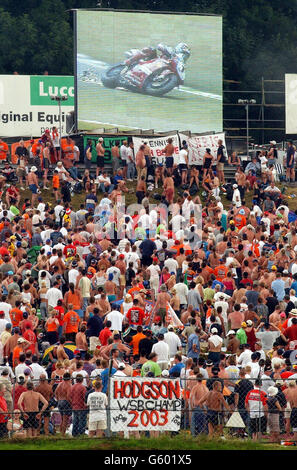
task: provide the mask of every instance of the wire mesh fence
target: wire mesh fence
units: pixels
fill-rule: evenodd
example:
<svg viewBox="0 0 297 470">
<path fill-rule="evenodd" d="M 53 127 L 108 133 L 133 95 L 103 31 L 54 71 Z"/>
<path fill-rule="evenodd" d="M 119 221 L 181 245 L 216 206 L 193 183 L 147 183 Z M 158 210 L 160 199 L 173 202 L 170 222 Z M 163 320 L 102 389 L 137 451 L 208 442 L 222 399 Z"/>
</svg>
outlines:
<svg viewBox="0 0 297 470">
<path fill-rule="evenodd" d="M 194 437 L 204 435 L 243 439 L 260 439 L 266 442 L 297 441 L 297 388 L 295 380 L 290 378 L 273 380 L 270 376 L 263 376 L 261 380 L 243 377 L 224 379 L 220 377 L 203 378 L 191 376 L 187 379 L 173 378 L 119 377 L 110 380 L 109 394 L 102 393 L 100 381 L 88 388 L 81 383 L 76 383 L 71 380 L 66 385 L 64 381 L 53 386 L 49 381 L 32 385 L 12 383 L 10 391 L 0 383 L 0 438 L 4 439 L 53 435 L 57 437 L 85 436 L 108 438 L 112 436 L 125 437 L 154 437 L 164 434 L 176 435 L 184 431 Z"/>
</svg>

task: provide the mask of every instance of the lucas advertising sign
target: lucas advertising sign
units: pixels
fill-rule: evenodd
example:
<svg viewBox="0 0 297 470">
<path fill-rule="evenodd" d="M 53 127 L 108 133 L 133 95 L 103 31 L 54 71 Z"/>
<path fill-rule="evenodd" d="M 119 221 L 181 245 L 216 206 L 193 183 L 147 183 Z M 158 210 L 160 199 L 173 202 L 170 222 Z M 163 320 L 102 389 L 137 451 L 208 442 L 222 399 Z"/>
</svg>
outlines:
<svg viewBox="0 0 297 470">
<path fill-rule="evenodd" d="M 61 110 L 62 134 L 66 134 L 66 117 L 68 113 L 74 110 L 74 80 L 73 76 L 50 76 L 44 75 L 40 76 L 0 75 L 0 137 L 12 137 L 16 136 L 25 137 L 37 137 L 44 133 L 45 129 L 52 129 L 53 126 L 59 127 L 59 107 L 57 101 L 52 101 L 51 96 L 63 96 L 67 98 L 65 101 L 61 101 Z"/>
</svg>

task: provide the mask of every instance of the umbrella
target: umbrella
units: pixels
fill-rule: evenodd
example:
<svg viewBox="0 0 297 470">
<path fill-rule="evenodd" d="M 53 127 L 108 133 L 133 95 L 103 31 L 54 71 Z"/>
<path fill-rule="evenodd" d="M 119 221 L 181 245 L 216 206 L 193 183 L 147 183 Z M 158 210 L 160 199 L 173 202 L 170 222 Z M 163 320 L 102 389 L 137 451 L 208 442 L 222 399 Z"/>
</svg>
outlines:
<svg viewBox="0 0 297 470">
<path fill-rule="evenodd" d="M 75 344 L 72 342 L 68 341 L 64 343 L 64 347 L 65 351 L 69 358 L 70 359 L 72 359 L 74 356 L 74 352 L 77 348 Z M 59 343 L 55 343 L 57 344 L 52 345 L 45 350 L 42 360 L 42 363 L 48 363 L 49 359 L 49 354 L 54 348 L 54 347 L 59 345 Z"/>
</svg>

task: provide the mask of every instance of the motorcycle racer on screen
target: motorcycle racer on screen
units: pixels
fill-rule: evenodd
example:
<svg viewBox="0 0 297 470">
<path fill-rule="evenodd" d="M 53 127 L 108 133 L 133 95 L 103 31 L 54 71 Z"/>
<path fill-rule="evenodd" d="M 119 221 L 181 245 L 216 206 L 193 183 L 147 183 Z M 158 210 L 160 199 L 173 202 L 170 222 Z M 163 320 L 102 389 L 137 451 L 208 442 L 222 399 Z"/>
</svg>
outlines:
<svg viewBox="0 0 297 470">
<path fill-rule="evenodd" d="M 119 86 L 130 90 L 152 95 L 157 96 L 161 96 L 167 93 L 176 87 L 184 83 L 185 75 L 185 64 L 190 56 L 190 48 L 184 43 L 179 43 L 176 47 L 172 47 L 159 43 L 156 48 L 150 47 L 146 47 L 142 49 L 131 49 L 125 53 L 127 59 L 121 63 L 110 67 L 102 74 L 101 79 L 103 85 L 109 88 L 115 88 Z"/>
</svg>

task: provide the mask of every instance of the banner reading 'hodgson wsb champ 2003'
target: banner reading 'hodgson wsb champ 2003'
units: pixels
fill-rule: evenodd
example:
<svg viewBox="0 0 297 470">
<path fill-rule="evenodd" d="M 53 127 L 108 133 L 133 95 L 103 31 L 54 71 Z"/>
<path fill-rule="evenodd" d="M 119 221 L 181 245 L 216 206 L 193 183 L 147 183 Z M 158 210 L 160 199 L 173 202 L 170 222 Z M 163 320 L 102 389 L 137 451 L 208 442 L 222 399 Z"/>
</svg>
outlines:
<svg viewBox="0 0 297 470">
<path fill-rule="evenodd" d="M 61 111 L 62 133 L 66 133 L 66 115 L 70 112 L 74 110 L 74 76 L 50 76 L 44 75 L 40 76 L 0 75 L 0 137 L 12 137 L 16 136 L 27 137 L 37 137 L 41 135 L 46 128 L 50 129 L 54 126 L 59 127 L 59 109 L 57 101 L 52 101 L 51 96 L 64 96 L 68 99 L 61 102 Z"/>
</svg>

